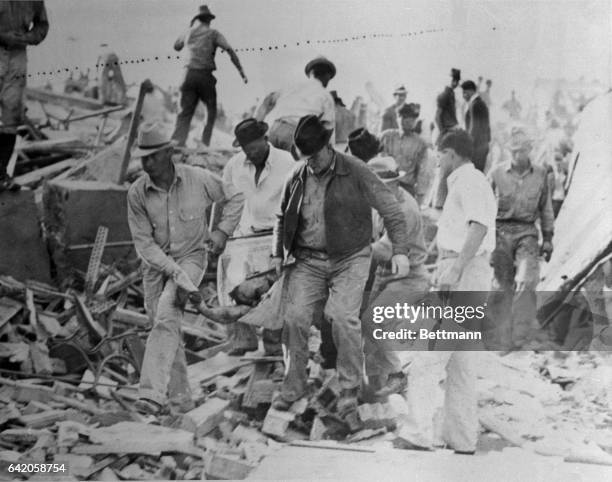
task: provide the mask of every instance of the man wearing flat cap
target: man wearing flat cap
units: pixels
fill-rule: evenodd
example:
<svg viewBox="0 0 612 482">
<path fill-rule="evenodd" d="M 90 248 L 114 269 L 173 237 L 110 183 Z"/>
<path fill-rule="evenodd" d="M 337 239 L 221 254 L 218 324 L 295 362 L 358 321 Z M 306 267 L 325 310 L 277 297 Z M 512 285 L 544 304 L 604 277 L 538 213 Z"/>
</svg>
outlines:
<svg viewBox="0 0 612 482">
<path fill-rule="evenodd" d="M 348 147 L 351 154 L 357 158 L 367 163 L 369 161 L 380 153 L 381 148 L 380 143 L 376 136 L 370 133 L 366 128 L 362 127 L 350 132 L 348 139 Z"/>
<path fill-rule="evenodd" d="M 383 153 L 394 158 L 402 170 L 406 171 L 406 175 L 400 182 L 401 186 L 405 188 L 420 204 L 424 194 L 419 192 L 418 185 L 418 178 L 421 170 L 426 159 L 427 151 L 427 145 L 420 135 L 416 131 L 416 123 L 420 113 L 420 105 L 411 103 L 403 106 L 398 112 L 398 116 L 400 127 L 399 129 L 392 129 L 385 131 L 381 134 L 381 144 Z"/>
<path fill-rule="evenodd" d="M 268 127 L 266 123 L 250 118 L 239 123 L 234 130 L 236 138 L 234 146 L 240 146 L 242 151 L 231 158 L 226 165 L 223 172 L 223 182 L 244 195 L 244 208 L 237 228 L 233 235 L 237 237 L 250 236 L 267 232 L 271 233 L 276 221 L 276 214 L 287 175 L 297 166 L 290 153 L 276 148 L 269 143 L 267 136 Z M 258 350 L 258 342 L 254 327 L 249 325 L 238 323 L 230 328 L 232 332 L 232 347 L 229 355 L 243 355 L 248 351 Z M 272 356 L 282 356 L 282 347 L 280 341 L 280 331 L 276 332 L 264 329 L 263 336 L 265 354 Z M 259 266 L 248 266 L 251 271 L 264 271 L 270 268 L 270 258 L 266 255 Z"/>
<path fill-rule="evenodd" d="M 407 90 L 404 85 L 400 85 L 395 90 L 393 94 L 395 102 L 384 111 L 382 118 L 381 127 L 380 131 L 383 132 L 389 129 L 398 129 L 399 126 L 398 121 L 398 111 L 406 104 L 407 94 Z"/>
<path fill-rule="evenodd" d="M 228 237 L 234 230 L 240 218 L 243 204 L 243 196 L 212 173 L 202 168 L 174 163 L 172 157 L 174 146 L 160 122 L 142 125 L 139 133 L 138 147 L 131 156 L 141 158 L 144 174 L 132 184 L 128 192 L 128 222 L 137 254 L 142 260 L 144 269 L 143 280 L 145 307 L 153 326 L 147 341 L 140 380 L 138 409 L 145 413 L 158 413 L 167 407 L 168 402 L 179 410 L 188 410 L 193 404 L 187 377 L 187 367 L 181 335 L 182 309 L 179 305 L 182 297 L 178 291 L 191 292 L 196 291 L 207 266 L 206 248 L 209 243 L 214 251 L 222 250 Z M 207 227 L 206 210 L 213 203 L 225 203 L 221 220 L 216 231 L 210 233 Z"/>
<path fill-rule="evenodd" d="M 273 92 L 266 97 L 258 108 L 255 117 L 259 120 L 266 120 L 270 126 L 269 137 L 271 144 L 278 148 L 291 152 L 293 144 L 293 136 L 299 120 L 303 117 L 309 115 L 318 116 L 327 129 L 333 130 L 335 126 L 335 103 L 329 91 L 326 90 L 328 83 L 336 76 L 336 67 L 331 61 L 324 57 L 318 57 L 308 62 L 305 68 L 306 80 L 285 88 L 277 92 Z"/>
<path fill-rule="evenodd" d="M 279 274 L 286 256 L 291 255 L 297 260 L 288 270 L 285 278 L 287 297 L 285 308 L 283 337 L 289 351 L 289 365 L 280 394 L 275 397 L 272 407 L 287 411 L 291 404 L 307 394 L 308 335 L 312 321 L 321 318 L 322 313 L 331 323 L 334 342 L 338 350 L 337 371 L 342 392 L 337 403 L 337 411 L 342 416 L 356 409 L 358 392 L 363 372 L 363 354 L 361 346 L 361 325 L 359 314 L 363 291 L 370 269 L 372 226 L 372 207 L 380 214 L 392 243 L 391 272 L 402 277 L 409 269 L 406 223 L 397 200 L 392 193 L 362 161 L 336 151 L 330 145 L 331 132 L 318 116 L 311 115 L 301 118 L 295 131 L 294 140 L 298 153 L 306 162 L 298 167 L 287 180 L 283 194 L 276 226 L 273 250 L 274 263 Z"/>
<path fill-rule="evenodd" d="M 531 162 L 532 140 L 525 126 L 517 125 L 511 128 L 508 148 L 512 155 L 511 162 L 497 165 L 489 173 L 488 177 L 496 196 L 498 208 L 496 222 L 496 247 L 491 258 L 495 276 L 494 288 L 490 302 L 491 317 L 497 331 L 495 341 L 505 349 L 524 346 L 533 340 L 539 328 L 537 323 L 535 290 L 540 278 L 540 255 L 548 262 L 553 250 L 552 242 L 554 227 L 554 216 L 546 169 Z M 539 247 L 540 232 L 543 241 Z M 535 224 L 539 219 L 540 230 Z"/>
<path fill-rule="evenodd" d="M 213 74 L 216 69 L 215 59 L 216 49 L 220 48 L 228 53 L 232 62 L 242 77 L 244 84 L 248 82 L 237 55 L 221 33 L 210 27 L 210 23 L 215 17 L 205 4 L 199 8 L 198 14 L 192 19 L 189 30 L 175 41 L 174 47 L 176 51 L 181 51 L 186 45 L 187 51 L 185 58 L 185 74 L 181 86 L 180 111 L 177 118 L 173 139 L 177 141 L 179 146 L 184 146 L 188 137 L 191 121 L 200 100 L 206 105 L 207 113 L 207 118 L 201 139 L 204 145 L 209 146 L 217 113 L 217 106 L 216 79 Z"/>
</svg>

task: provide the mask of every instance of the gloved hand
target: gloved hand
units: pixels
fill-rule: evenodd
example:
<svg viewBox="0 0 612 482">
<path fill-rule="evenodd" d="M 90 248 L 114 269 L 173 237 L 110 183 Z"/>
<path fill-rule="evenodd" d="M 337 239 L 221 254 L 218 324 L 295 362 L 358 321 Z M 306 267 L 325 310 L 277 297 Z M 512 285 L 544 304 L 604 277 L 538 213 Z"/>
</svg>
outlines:
<svg viewBox="0 0 612 482">
<path fill-rule="evenodd" d="M 210 237 L 211 249 L 214 254 L 220 254 L 225 248 L 228 236 L 227 234 L 219 230 L 211 232 Z"/>
<path fill-rule="evenodd" d="M 544 259 L 546 262 L 550 261 L 551 256 L 553 251 L 553 246 L 551 241 L 549 240 L 545 240 L 542 244 L 540 250 L 540 255 L 544 257 Z"/>
</svg>

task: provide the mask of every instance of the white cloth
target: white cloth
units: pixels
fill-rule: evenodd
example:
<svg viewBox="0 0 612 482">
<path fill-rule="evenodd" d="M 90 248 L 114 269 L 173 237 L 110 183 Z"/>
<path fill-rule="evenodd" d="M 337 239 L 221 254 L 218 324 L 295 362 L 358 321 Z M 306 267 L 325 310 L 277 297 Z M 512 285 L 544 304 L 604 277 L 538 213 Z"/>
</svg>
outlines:
<svg viewBox="0 0 612 482">
<path fill-rule="evenodd" d="M 271 112 L 266 116 L 266 122 L 271 125 L 274 121 L 282 118 L 295 123 L 296 125 L 300 118 L 307 115 L 322 115 L 321 120 L 328 129 L 335 129 L 335 105 L 332 96 L 323 86 L 320 81 L 314 78 L 309 78 L 298 83 L 281 90 L 278 94 L 275 105 Z"/>
<path fill-rule="evenodd" d="M 281 196 L 285 181 L 290 172 L 295 168 L 296 164 L 290 153 L 276 148 L 270 145 L 270 151 L 264 167 L 261 173 L 257 184 L 255 184 L 255 173 L 256 169 L 253 163 L 248 160 L 242 151 L 231 158 L 224 168 L 223 181 L 232 186 L 239 192 L 244 193 L 245 203 L 241 218 L 233 236 L 243 236 L 251 234 L 256 231 L 273 228 L 276 221 L 276 214 L 279 208 Z"/>
<path fill-rule="evenodd" d="M 484 174 L 475 168 L 473 164 L 469 162 L 461 166 L 451 173 L 447 179 L 448 193 L 438 224 L 437 243 L 439 248 L 459 253 L 466 239 L 470 221 L 478 222 L 487 228 L 486 234 L 476 254 L 492 253 L 495 247 L 495 222 L 497 211 L 497 204 L 494 193 Z"/>
</svg>

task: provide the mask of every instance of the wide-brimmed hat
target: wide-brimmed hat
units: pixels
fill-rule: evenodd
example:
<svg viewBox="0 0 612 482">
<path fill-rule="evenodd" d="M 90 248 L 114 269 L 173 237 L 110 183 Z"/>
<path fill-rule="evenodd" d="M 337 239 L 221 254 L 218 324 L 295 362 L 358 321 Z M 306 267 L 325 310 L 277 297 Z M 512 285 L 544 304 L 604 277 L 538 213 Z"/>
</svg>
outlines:
<svg viewBox="0 0 612 482">
<path fill-rule="evenodd" d="M 533 141 L 526 128 L 522 126 L 515 126 L 510 129 L 510 134 L 507 146 L 510 151 L 522 150 L 526 148 L 530 150 L 533 145 Z"/>
<path fill-rule="evenodd" d="M 262 121 L 259 121 L 254 118 L 249 118 L 242 121 L 235 127 L 234 132 L 236 137 L 233 143 L 234 148 L 245 145 L 253 141 L 264 137 L 268 129 L 268 124 Z"/>
<path fill-rule="evenodd" d="M 394 97 L 396 95 L 407 95 L 407 90 L 404 85 L 400 85 L 396 87 L 393 93 Z"/>
<path fill-rule="evenodd" d="M 203 5 L 199 7 L 199 10 L 197 14 L 194 18 L 195 19 L 200 17 L 212 19 L 216 18 L 216 16 L 212 13 L 207 5 Z"/>
<path fill-rule="evenodd" d="M 328 59 L 322 56 L 317 57 L 306 64 L 305 69 L 305 73 L 308 77 L 310 71 L 317 65 L 323 65 L 327 67 L 330 71 L 333 79 L 336 74 L 336 68 L 334 64 Z"/>
<path fill-rule="evenodd" d="M 151 122 L 142 125 L 139 130 L 137 141 L 137 146 L 134 150 L 131 155 L 134 158 L 144 157 L 152 154 L 174 144 L 169 134 L 161 123 L 157 122 Z"/>
<path fill-rule="evenodd" d="M 366 161 L 377 155 L 380 150 L 380 143 L 376 136 L 371 133 L 365 128 L 361 127 L 351 132 L 348 137 L 348 147 L 351 153 L 358 158 Z"/>
<path fill-rule="evenodd" d="M 401 107 L 398 111 L 398 116 L 404 118 L 404 117 L 411 118 L 418 118 L 420 114 L 420 104 L 410 103 Z"/>
<path fill-rule="evenodd" d="M 406 175 L 406 171 L 399 170 L 399 166 L 393 157 L 389 156 L 383 156 L 379 157 L 376 157 L 370 160 L 367 164 L 370 169 L 385 183 L 396 181 L 402 178 Z"/>
<path fill-rule="evenodd" d="M 461 73 L 460 69 L 452 68 L 451 71 L 451 76 L 453 80 L 455 80 L 459 81 L 461 77 Z"/>
<path fill-rule="evenodd" d="M 329 143 L 333 130 L 326 128 L 319 117 L 314 115 L 308 115 L 301 118 L 299 121 L 294 134 L 294 144 L 303 156 L 310 156 L 318 152 Z"/>
</svg>

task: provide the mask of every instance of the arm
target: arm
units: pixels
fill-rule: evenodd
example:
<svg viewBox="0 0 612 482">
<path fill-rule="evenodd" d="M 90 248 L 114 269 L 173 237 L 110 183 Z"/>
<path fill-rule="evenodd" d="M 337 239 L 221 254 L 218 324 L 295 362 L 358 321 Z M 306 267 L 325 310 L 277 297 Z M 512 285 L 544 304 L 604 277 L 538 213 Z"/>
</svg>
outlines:
<svg viewBox="0 0 612 482">
<path fill-rule="evenodd" d="M 548 176 L 546 175 L 544 179 L 542 192 L 540 196 L 538 207 L 540 216 L 543 240 L 546 242 L 552 240 L 554 229 L 554 216 L 552 207 L 551 194 L 548 185 Z"/>
<path fill-rule="evenodd" d="M 293 175 L 290 175 L 286 181 L 277 214 L 277 220 L 274 227 L 273 235 L 272 257 L 283 259 L 284 257 L 283 240 L 285 211 L 290 197 L 290 193 Z"/>
<path fill-rule="evenodd" d="M 216 230 L 222 232 L 227 237 L 231 236 L 239 222 L 244 205 L 244 195 L 237 190 L 231 183 L 227 183 L 216 175 L 208 171 L 202 170 L 202 178 L 205 190 L 208 197 L 211 201 L 223 206 L 223 210 L 220 221 Z"/>
<path fill-rule="evenodd" d="M 446 99 L 445 94 L 445 92 L 444 92 L 437 96 L 437 107 L 435 117 L 435 121 L 438 128 L 439 132 L 442 132 L 442 113 L 445 106 Z"/>
<path fill-rule="evenodd" d="M 440 291 L 448 291 L 460 281 L 464 269 L 467 264 L 476 254 L 487 232 L 487 227 L 475 221 L 470 221 L 466 238 L 459 255 L 449 270 L 442 272 L 436 283 Z"/>
<path fill-rule="evenodd" d="M 181 51 L 184 47 L 185 43 L 188 33 L 185 33 L 180 36 L 177 39 L 174 44 L 174 47 L 175 51 Z"/>
<path fill-rule="evenodd" d="M 266 96 L 256 110 L 254 117 L 259 121 L 263 121 L 266 116 L 272 111 L 275 106 L 280 94 L 279 92 L 272 92 Z"/>
<path fill-rule="evenodd" d="M 241 65 L 238 57 L 233 49 L 221 33 L 217 32 L 216 43 L 217 45 L 228 53 L 232 62 L 235 66 L 238 71 L 245 82 L 247 82 L 247 78 L 245 74 Z"/>
<path fill-rule="evenodd" d="M 36 3 L 35 11 L 32 23 L 32 27 L 30 31 L 25 34 L 25 38 L 28 45 L 39 45 L 46 37 L 49 29 L 49 25 L 46 11 L 43 1 Z"/>
<path fill-rule="evenodd" d="M 165 254 L 159 245 L 157 245 L 153 237 L 153 228 L 149 219 L 142 201 L 134 189 L 130 189 L 127 200 L 128 204 L 127 215 L 128 213 L 128 223 L 132 236 L 137 254 L 144 262 L 171 277 L 182 270 L 172 258 Z"/>
</svg>

